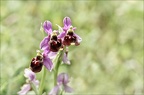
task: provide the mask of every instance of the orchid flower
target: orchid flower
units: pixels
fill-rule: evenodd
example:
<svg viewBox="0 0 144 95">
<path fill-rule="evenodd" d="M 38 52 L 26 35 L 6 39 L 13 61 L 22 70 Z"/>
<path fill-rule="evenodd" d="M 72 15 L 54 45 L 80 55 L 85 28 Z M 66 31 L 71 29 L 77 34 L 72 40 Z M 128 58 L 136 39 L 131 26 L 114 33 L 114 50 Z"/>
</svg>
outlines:
<svg viewBox="0 0 144 95">
<path fill-rule="evenodd" d="M 51 52 L 56 52 L 62 47 L 62 43 L 61 39 L 57 37 L 57 31 L 53 30 L 55 31 L 52 31 L 52 25 L 50 21 L 45 21 L 43 25 L 44 31 L 49 35 L 43 39 L 40 44 L 40 48 L 46 52 L 48 53 Z"/>
<path fill-rule="evenodd" d="M 53 64 L 51 60 L 48 56 L 47 53 L 43 53 L 43 65 L 50 71 L 52 71 L 53 67 Z"/>
<path fill-rule="evenodd" d="M 62 88 L 65 92 L 69 93 L 73 92 L 73 89 L 67 85 L 69 82 L 69 77 L 66 73 L 62 73 L 58 75 L 57 82 L 57 86 L 56 86 L 52 89 L 48 95 L 58 95 L 60 89 L 62 86 Z"/>
<path fill-rule="evenodd" d="M 60 38 L 62 38 L 63 43 L 65 46 L 76 45 L 76 46 L 79 45 L 82 40 L 82 38 L 75 33 L 74 30 L 76 30 L 76 27 L 73 27 L 71 23 L 71 19 L 69 17 L 65 17 L 63 20 L 64 25 L 63 30 L 63 32 L 59 33 L 61 34 L 57 36 Z"/>
<path fill-rule="evenodd" d="M 43 54 L 42 55 L 38 49 L 37 51 L 37 56 L 32 59 L 30 67 L 32 71 L 36 73 L 41 71 L 43 64 L 50 72 L 53 68 L 53 64 L 47 53 L 43 52 Z"/>
<path fill-rule="evenodd" d="M 76 27 L 73 27 L 71 23 L 71 19 L 69 17 L 65 17 L 63 20 L 64 25 L 63 30 L 58 36 L 58 37 L 62 39 L 63 45 L 67 47 L 67 52 L 68 50 L 68 46 L 73 45 L 77 45 L 75 46 L 79 45 L 82 40 L 81 36 L 80 38 L 75 32 L 74 34 L 74 30 L 76 30 Z M 70 64 L 70 62 L 67 57 L 67 56 L 66 52 L 63 57 L 63 62 L 67 64 Z M 62 28 L 59 26 L 58 26 L 58 27 Z"/>
<path fill-rule="evenodd" d="M 29 90 L 30 92 L 31 86 L 32 83 L 37 89 L 39 85 L 39 81 L 37 79 L 36 81 L 36 76 L 34 72 L 33 72 L 29 69 L 25 69 L 24 72 L 24 76 L 28 79 L 27 83 L 23 85 L 21 89 L 17 94 L 22 95 L 26 95 L 24 94 L 28 93 Z"/>
</svg>

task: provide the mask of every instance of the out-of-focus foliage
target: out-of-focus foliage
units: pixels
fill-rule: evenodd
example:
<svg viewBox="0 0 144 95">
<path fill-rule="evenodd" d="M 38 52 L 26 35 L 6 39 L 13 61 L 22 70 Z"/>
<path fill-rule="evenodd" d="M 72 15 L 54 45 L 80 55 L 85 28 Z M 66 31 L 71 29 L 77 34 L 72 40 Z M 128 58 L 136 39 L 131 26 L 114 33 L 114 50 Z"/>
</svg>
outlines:
<svg viewBox="0 0 144 95">
<path fill-rule="evenodd" d="M 72 63 L 69 67 L 64 65 L 60 67 L 60 72 L 64 71 L 68 73 L 71 77 L 71 82 L 69 85 L 75 89 L 74 93 L 79 94 L 116 94 L 114 95 L 123 94 L 133 94 L 137 95 L 143 93 L 144 93 L 143 82 L 143 16 L 143 1 L 138 0 L 118 1 L 103 0 L 91 1 L 87 0 L 73 1 L 45 1 L 47 0 L 41 1 L 27 1 L 18 0 L 14 1 L 9 1 L 1 0 L 1 26 L 0 24 L 1 31 L 1 54 L 0 58 L 1 62 L 1 74 L 0 78 L 1 78 L 0 88 L 1 95 L 10 95 L 15 94 L 19 91 L 21 86 L 25 83 L 25 79 L 23 75 L 24 68 L 28 68 L 32 57 L 36 55 L 36 50 L 39 49 L 39 44 L 44 37 L 40 30 L 41 23 L 46 20 L 50 20 L 53 24 L 53 29 L 59 29 L 55 24 L 63 25 L 62 21 L 65 16 L 69 16 L 72 20 L 72 24 L 77 27 L 76 33 L 81 36 L 83 40 L 80 46 L 71 46 L 69 49 L 69 58 Z M 47 89 L 45 89 L 48 93 L 53 86 L 53 77 L 51 73 L 47 73 L 47 79 L 45 85 Z M 37 78 L 40 79 L 42 73 L 39 73 Z"/>
</svg>

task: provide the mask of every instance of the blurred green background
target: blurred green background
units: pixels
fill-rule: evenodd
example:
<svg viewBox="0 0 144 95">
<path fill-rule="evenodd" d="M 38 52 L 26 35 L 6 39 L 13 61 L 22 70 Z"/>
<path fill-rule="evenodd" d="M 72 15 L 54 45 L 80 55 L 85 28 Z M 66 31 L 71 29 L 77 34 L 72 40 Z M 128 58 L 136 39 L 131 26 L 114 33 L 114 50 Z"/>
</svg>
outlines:
<svg viewBox="0 0 144 95">
<path fill-rule="evenodd" d="M 73 1 L 56 1 L 58 0 L 52 1 L 32 1 L 21 1 L 23 0 L 10 1 L 2 0 L 1 3 L 1 26 L 0 24 L 1 30 L 0 34 L 1 36 L 1 54 L 0 58 L 1 70 L 0 83 L 1 89 L 0 88 L 1 95 L 15 95 L 19 91 L 21 86 L 25 83 L 25 77 L 23 76 L 25 68 L 28 68 L 31 60 L 36 54 L 36 50 L 39 49 L 39 44 L 43 38 L 43 36 L 40 30 L 41 23 L 46 20 L 50 20 L 53 24 L 53 29 L 58 29 L 55 24 L 63 25 L 62 21 L 65 16 L 69 16 L 71 18 L 73 26 L 77 27 L 76 33 L 81 36 L 83 40 L 80 46 L 71 46 L 69 49 L 69 58 L 72 63 L 70 66 L 62 65 L 60 68 L 60 72 L 67 72 L 71 77 L 71 82 L 68 84 L 76 90 L 73 94 L 77 94 L 81 95 L 86 94 L 99 94 L 108 95 L 106 94 L 123 95 L 127 94 L 138 95 L 144 93 L 143 82 L 143 1 L 137 0 L 118 1 L 110 0 L 103 0 L 91 1 L 87 0 Z M 45 91 L 49 92 L 53 86 L 53 75 L 48 70 L 47 78 L 45 84 Z M 41 72 L 36 75 L 39 80 L 41 76 Z"/>
</svg>

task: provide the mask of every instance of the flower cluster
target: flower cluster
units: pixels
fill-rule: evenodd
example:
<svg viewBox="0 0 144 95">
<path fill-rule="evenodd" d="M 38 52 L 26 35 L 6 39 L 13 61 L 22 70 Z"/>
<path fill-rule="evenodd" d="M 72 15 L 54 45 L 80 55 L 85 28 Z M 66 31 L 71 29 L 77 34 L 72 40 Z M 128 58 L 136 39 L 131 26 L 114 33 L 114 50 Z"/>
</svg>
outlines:
<svg viewBox="0 0 144 95">
<path fill-rule="evenodd" d="M 18 94 L 26 94 L 31 88 L 31 83 L 36 91 L 36 93 L 38 92 L 38 95 L 41 95 L 42 93 L 44 78 L 44 77 L 45 75 L 42 76 L 43 78 L 42 78 L 40 87 L 38 87 L 39 82 L 36 79 L 35 73 L 37 73 L 41 71 L 43 67 L 44 66 L 49 72 L 54 71 L 54 88 L 50 91 L 48 95 L 58 95 L 61 89 L 61 92 L 67 92 L 69 93 L 73 91 L 73 89 L 72 88 L 68 86 L 69 81 L 69 77 L 68 74 L 64 73 L 62 73 L 58 75 L 58 69 L 61 63 L 61 61 L 66 64 L 70 64 L 70 62 L 67 57 L 68 57 L 68 48 L 71 44 L 72 45 L 78 46 L 82 40 L 80 36 L 79 36 L 74 32 L 76 29 L 76 27 L 73 27 L 72 24 L 71 20 L 69 17 L 65 17 L 63 20 L 64 27 L 59 27 L 61 26 L 57 25 L 59 29 L 57 30 L 53 30 L 52 27 L 52 23 L 49 21 L 45 21 L 42 25 L 42 27 L 44 31 L 47 35 L 41 42 L 40 44 L 40 48 L 42 51 L 37 50 L 37 54 L 36 57 L 32 58 L 30 65 L 30 69 L 25 69 L 25 78 L 26 76 L 29 80 L 29 82 L 22 87 L 21 91 L 18 92 Z M 53 60 L 55 59 L 57 60 L 54 67 Z M 39 93 L 37 90 L 37 89 L 39 89 Z"/>
<path fill-rule="evenodd" d="M 43 50 L 43 54 L 38 54 L 37 57 L 32 59 L 31 66 L 33 72 L 37 72 L 41 71 L 42 64 L 40 63 L 44 63 L 43 64 L 50 72 L 53 68 L 53 64 L 51 59 L 53 59 L 57 54 L 59 50 L 63 50 L 65 47 L 68 48 L 68 46 L 73 45 L 77 45 L 75 46 L 79 45 L 82 40 L 81 37 L 80 37 L 73 31 L 76 30 L 76 27 L 73 27 L 71 23 L 71 19 L 69 17 L 65 17 L 63 21 L 64 26 L 62 29 L 59 25 L 59 28 L 61 28 L 61 31 L 57 30 L 53 30 L 52 27 L 52 23 L 49 21 L 45 21 L 43 24 L 43 28 L 45 32 L 46 34 L 47 32 L 47 36 L 41 41 L 40 46 L 41 50 Z M 63 63 L 70 64 L 70 62 L 67 57 L 67 53 L 68 51 L 67 49 L 63 55 Z M 43 61 L 40 60 L 44 59 L 43 60 Z M 38 59 L 39 58 L 41 59 Z"/>
</svg>

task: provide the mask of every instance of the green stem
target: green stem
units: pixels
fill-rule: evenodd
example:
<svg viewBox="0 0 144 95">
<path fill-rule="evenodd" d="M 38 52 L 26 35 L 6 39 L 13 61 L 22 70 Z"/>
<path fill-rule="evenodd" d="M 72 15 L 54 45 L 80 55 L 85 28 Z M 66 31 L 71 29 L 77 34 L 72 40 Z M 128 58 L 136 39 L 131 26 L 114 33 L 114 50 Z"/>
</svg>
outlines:
<svg viewBox="0 0 144 95">
<path fill-rule="evenodd" d="M 46 68 L 43 68 L 43 72 L 41 81 L 39 89 L 39 95 L 42 95 L 42 90 L 43 92 L 44 85 L 46 74 Z"/>
<path fill-rule="evenodd" d="M 54 71 L 54 86 L 58 85 L 57 84 L 57 78 L 59 67 L 60 66 L 62 57 L 64 53 L 64 50 L 61 50 L 58 54 L 56 58 L 56 65 Z"/>
<path fill-rule="evenodd" d="M 60 95 L 63 95 L 63 89 L 60 93 Z"/>
<path fill-rule="evenodd" d="M 56 64 L 55 70 L 54 73 L 54 85 L 55 87 L 57 83 L 57 79 L 58 71 L 60 65 L 60 61 L 58 60 Z"/>
</svg>

